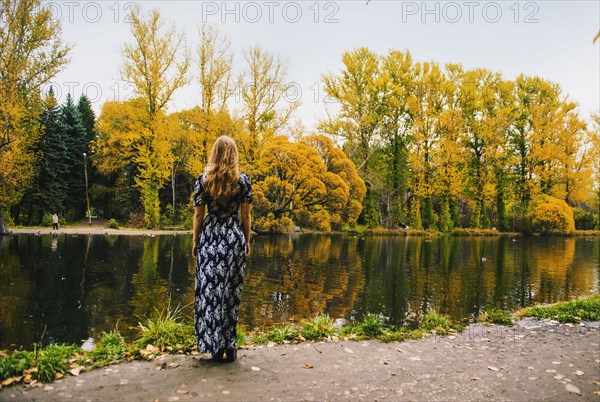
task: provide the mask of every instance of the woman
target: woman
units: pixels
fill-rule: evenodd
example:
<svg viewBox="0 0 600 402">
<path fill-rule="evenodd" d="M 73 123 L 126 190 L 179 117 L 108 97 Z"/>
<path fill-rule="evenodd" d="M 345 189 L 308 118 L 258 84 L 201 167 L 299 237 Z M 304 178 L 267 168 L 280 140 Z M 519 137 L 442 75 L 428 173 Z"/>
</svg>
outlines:
<svg viewBox="0 0 600 402">
<path fill-rule="evenodd" d="M 250 252 L 250 205 L 252 201 L 252 192 L 250 179 L 247 175 L 238 173 L 238 152 L 235 142 L 227 136 L 222 136 L 216 140 L 211 151 L 207 166 L 196 182 L 194 193 L 194 202 L 195 212 L 193 228 L 193 244 L 192 253 L 196 261 L 196 282 L 194 311 L 196 338 L 199 353 L 210 353 L 215 360 L 222 360 L 226 352 L 226 361 L 234 361 L 236 357 L 236 329 L 239 306 L 247 256 Z"/>
</svg>

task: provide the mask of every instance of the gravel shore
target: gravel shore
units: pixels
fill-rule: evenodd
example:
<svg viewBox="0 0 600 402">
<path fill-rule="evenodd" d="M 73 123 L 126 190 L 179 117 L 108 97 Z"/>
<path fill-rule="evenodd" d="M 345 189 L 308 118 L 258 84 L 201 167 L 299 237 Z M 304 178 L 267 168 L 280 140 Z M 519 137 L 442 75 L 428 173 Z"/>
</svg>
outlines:
<svg viewBox="0 0 600 402">
<path fill-rule="evenodd" d="M 16 385 L 0 390 L 0 401 L 75 400 L 116 401 L 293 400 L 420 400 L 505 400 L 600 401 L 600 324 L 593 322 L 576 326 L 560 325 L 554 321 L 525 319 L 509 327 L 472 325 L 454 336 L 429 338 L 398 343 L 383 343 L 379 341 L 347 341 L 261 346 L 240 350 L 236 363 L 214 363 L 205 356 L 178 355 L 162 356 L 153 360 L 124 363 L 62 379 L 50 384 L 31 387 Z"/>
</svg>

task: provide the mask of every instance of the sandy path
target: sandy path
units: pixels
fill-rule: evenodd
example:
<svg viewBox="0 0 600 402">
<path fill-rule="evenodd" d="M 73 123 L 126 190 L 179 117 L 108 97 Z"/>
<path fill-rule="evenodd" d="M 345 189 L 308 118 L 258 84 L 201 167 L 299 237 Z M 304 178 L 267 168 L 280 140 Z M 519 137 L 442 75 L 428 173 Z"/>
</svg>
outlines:
<svg viewBox="0 0 600 402">
<path fill-rule="evenodd" d="M 583 326 L 571 327 L 524 319 L 512 327 L 495 327 L 473 326 L 454 337 L 434 337 L 422 340 L 388 344 L 377 341 L 310 343 L 239 350 L 239 360 L 232 364 L 215 363 L 204 358 L 180 355 L 164 356 L 152 361 L 125 363 L 63 379 L 41 388 L 28 388 L 18 385 L 0 390 L 0 400 L 40 401 L 58 400 L 128 401 L 265 400 L 507 400 L 600 401 L 600 327 L 597 323 L 587 323 Z"/>
</svg>

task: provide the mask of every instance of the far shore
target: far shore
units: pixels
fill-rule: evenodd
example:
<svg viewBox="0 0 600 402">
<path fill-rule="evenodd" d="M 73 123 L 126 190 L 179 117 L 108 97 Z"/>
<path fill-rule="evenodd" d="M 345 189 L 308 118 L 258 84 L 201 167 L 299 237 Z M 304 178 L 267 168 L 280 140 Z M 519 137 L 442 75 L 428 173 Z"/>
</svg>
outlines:
<svg viewBox="0 0 600 402">
<path fill-rule="evenodd" d="M 79 223 L 74 225 L 67 225 L 56 230 L 49 227 L 39 226 L 8 228 L 9 234 L 21 234 L 54 235 L 64 234 L 75 235 L 133 235 L 138 236 L 183 235 L 192 234 L 192 230 L 178 229 L 155 229 L 133 228 L 125 227 L 117 229 L 108 228 L 95 222 L 90 226 Z M 325 232 L 302 229 L 298 231 L 277 233 L 254 233 L 254 235 L 286 234 L 334 234 L 357 235 L 384 236 L 404 236 L 425 237 L 449 235 L 452 236 L 480 236 L 484 237 L 493 236 L 515 237 L 528 236 L 522 233 L 512 232 L 502 232 L 491 229 L 482 230 L 472 229 L 458 229 L 453 232 L 445 233 L 437 231 L 412 229 L 406 230 L 398 229 L 400 230 L 377 228 L 379 229 L 369 229 L 362 231 L 339 231 Z M 550 236 L 568 237 L 589 236 L 595 237 L 600 236 L 600 230 L 576 230 L 573 234 L 566 235 L 555 234 Z"/>
</svg>

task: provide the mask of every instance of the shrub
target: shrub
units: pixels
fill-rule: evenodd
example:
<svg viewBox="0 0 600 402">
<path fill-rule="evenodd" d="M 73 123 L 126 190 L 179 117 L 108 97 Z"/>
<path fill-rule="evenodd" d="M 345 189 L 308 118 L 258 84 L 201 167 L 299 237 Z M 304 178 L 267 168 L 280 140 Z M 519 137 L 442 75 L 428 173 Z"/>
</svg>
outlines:
<svg viewBox="0 0 600 402">
<path fill-rule="evenodd" d="M 278 233 L 291 232 L 293 228 L 294 224 L 292 220 L 286 216 L 283 216 L 277 219 L 276 220 L 273 213 L 268 213 L 266 217 L 257 219 L 256 224 L 259 229 L 260 230 L 273 233 Z"/>
<path fill-rule="evenodd" d="M 246 343 L 246 334 L 243 328 L 239 327 L 236 330 L 236 347 L 238 348 L 245 345 Z"/>
<path fill-rule="evenodd" d="M 575 228 L 578 230 L 593 230 L 595 226 L 595 219 L 594 214 L 581 208 L 575 208 L 573 213 L 574 213 Z"/>
<path fill-rule="evenodd" d="M 112 218 L 106 222 L 105 226 L 106 228 L 115 229 L 119 229 L 119 225 L 117 221 L 113 218 Z"/>
<path fill-rule="evenodd" d="M 529 208 L 528 217 L 530 227 L 533 232 L 544 234 L 569 234 L 575 231 L 575 226 L 572 209 L 567 205 L 565 201 L 546 195 L 540 195 L 532 201 Z"/>
<path fill-rule="evenodd" d="M 52 214 L 48 213 L 47 213 L 43 215 L 42 220 L 42 226 L 47 227 L 51 227 L 53 223 Z"/>
</svg>

